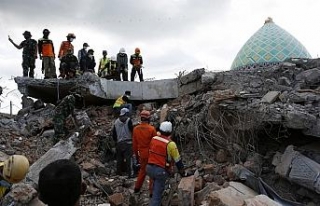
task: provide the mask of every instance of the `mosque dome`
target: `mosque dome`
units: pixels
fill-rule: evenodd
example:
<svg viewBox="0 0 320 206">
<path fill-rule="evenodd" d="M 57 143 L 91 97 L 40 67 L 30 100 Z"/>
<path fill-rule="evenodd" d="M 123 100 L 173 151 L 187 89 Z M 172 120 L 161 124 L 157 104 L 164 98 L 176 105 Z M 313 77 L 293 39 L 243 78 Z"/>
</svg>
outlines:
<svg viewBox="0 0 320 206">
<path fill-rule="evenodd" d="M 283 61 L 288 58 L 311 58 L 311 56 L 303 45 L 294 37 L 289 33 L 274 23 L 272 19 L 269 17 L 264 24 L 255 34 L 250 37 L 240 50 L 237 55 L 232 64 L 231 69 L 238 69 L 243 68 L 248 66 L 259 65 L 269 65 L 276 64 Z"/>
</svg>

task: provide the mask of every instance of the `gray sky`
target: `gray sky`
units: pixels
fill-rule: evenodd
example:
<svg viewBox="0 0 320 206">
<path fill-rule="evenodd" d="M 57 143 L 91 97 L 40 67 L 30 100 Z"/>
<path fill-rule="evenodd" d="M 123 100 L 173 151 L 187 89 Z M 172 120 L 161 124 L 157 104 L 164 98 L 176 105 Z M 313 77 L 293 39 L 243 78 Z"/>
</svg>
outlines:
<svg viewBox="0 0 320 206">
<path fill-rule="evenodd" d="M 121 47 L 125 48 L 128 55 L 132 54 L 135 47 L 139 47 L 144 60 L 144 73 L 146 78 L 174 78 L 179 71 L 185 70 L 190 71 L 194 69 L 203 67 L 209 70 L 228 70 L 237 53 L 249 37 L 262 27 L 265 19 L 269 16 L 273 18 L 274 22 L 297 38 L 307 49 L 312 57 L 316 58 L 320 50 L 320 27 L 318 27 L 320 2 L 319 0 L 220 0 L 164 0 L 160 1 L 150 0 L 118 0 L 114 1 L 106 0 L 67 0 L 63 1 L 49 0 L 44 1 L 38 0 L 0 0 L 0 59 L 1 77 L 8 78 L 22 75 L 21 60 L 21 52 L 12 46 L 7 39 L 8 34 L 16 43 L 20 43 L 23 39 L 22 33 L 26 30 L 30 30 L 35 40 L 42 38 L 42 29 L 47 28 L 51 31 L 50 38 L 53 40 L 57 54 L 61 41 L 66 39 L 67 33 L 72 32 L 78 37 L 73 43 L 77 52 L 81 48 L 83 43 L 87 42 L 95 52 L 96 62 L 101 56 L 101 51 L 105 48 L 108 52 L 108 56 L 115 55 Z M 38 58 L 36 72 L 37 78 L 42 78 L 40 61 Z M 56 60 L 56 67 L 60 61 Z"/>
</svg>

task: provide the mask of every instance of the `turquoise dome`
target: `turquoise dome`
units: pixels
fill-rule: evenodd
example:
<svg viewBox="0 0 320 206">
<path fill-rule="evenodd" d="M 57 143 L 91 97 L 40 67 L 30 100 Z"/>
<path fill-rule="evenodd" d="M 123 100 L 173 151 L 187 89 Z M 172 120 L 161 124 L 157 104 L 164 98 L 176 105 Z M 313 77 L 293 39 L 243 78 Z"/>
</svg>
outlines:
<svg viewBox="0 0 320 206">
<path fill-rule="evenodd" d="M 281 62 L 288 58 L 312 58 L 304 46 L 294 37 L 289 33 L 274 23 L 271 18 L 268 18 L 263 26 L 252 36 L 248 40 L 243 46 L 238 53 L 232 64 L 231 69 L 239 69 L 248 66 L 252 65 L 267 64 L 272 64 Z"/>
</svg>

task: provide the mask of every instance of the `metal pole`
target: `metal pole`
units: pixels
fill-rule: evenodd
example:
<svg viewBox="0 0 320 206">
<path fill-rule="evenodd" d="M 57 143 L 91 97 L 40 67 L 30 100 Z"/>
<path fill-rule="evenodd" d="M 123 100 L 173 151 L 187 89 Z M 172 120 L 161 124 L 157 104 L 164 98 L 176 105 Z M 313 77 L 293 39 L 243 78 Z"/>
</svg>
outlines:
<svg viewBox="0 0 320 206">
<path fill-rule="evenodd" d="M 10 116 L 12 116 L 12 101 L 10 101 Z"/>
</svg>

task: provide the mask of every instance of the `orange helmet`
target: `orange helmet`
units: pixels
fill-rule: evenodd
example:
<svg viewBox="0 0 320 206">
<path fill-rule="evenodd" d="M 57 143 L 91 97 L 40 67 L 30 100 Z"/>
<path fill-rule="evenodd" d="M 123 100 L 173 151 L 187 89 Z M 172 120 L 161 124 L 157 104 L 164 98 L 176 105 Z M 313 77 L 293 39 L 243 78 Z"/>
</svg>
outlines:
<svg viewBox="0 0 320 206">
<path fill-rule="evenodd" d="M 142 118 L 144 118 L 149 119 L 150 117 L 150 112 L 146 110 L 142 110 L 144 111 L 141 111 L 140 116 Z"/>
<path fill-rule="evenodd" d="M 135 53 L 139 53 L 138 54 L 140 53 L 140 49 L 139 48 L 135 48 Z"/>
</svg>

